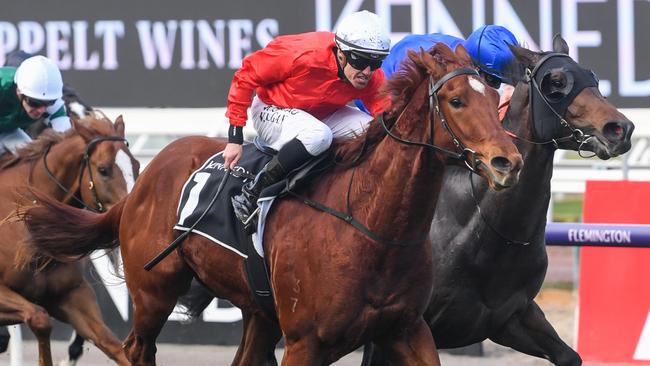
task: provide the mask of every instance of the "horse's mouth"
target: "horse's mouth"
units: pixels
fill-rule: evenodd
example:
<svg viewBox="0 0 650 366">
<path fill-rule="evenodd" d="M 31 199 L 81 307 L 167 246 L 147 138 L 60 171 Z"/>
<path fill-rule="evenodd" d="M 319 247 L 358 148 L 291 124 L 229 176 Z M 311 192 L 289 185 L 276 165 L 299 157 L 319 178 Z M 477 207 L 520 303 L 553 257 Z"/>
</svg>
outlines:
<svg viewBox="0 0 650 366">
<path fill-rule="evenodd" d="M 482 165 L 483 169 L 481 169 L 485 174 L 484 178 L 488 181 L 490 188 L 496 191 L 500 191 L 511 187 L 518 183 L 520 170 L 519 169 L 506 173 L 504 173 L 494 169 L 486 168 Z"/>
<path fill-rule="evenodd" d="M 628 139 L 620 141 L 614 143 L 600 136 L 596 135 L 588 139 L 581 149 L 592 152 L 600 159 L 605 160 L 616 157 L 625 153 L 631 149 L 631 141 Z"/>
</svg>

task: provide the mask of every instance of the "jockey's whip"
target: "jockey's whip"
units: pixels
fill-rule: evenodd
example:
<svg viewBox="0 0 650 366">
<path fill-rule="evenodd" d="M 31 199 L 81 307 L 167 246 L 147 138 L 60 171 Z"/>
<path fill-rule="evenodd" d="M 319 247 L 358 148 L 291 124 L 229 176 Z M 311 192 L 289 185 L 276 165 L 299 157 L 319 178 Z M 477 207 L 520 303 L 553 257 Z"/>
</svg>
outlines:
<svg viewBox="0 0 650 366">
<path fill-rule="evenodd" d="M 227 168 L 223 177 L 215 194 L 212 198 L 207 207 L 198 219 L 194 222 L 190 228 L 179 236 L 161 252 L 154 258 L 144 265 L 144 270 L 149 271 L 172 252 L 172 251 L 176 249 L 193 230 L 196 226 L 203 218 L 207 213 L 216 201 L 218 197 L 222 191 L 230 175 L 231 169 Z"/>
</svg>

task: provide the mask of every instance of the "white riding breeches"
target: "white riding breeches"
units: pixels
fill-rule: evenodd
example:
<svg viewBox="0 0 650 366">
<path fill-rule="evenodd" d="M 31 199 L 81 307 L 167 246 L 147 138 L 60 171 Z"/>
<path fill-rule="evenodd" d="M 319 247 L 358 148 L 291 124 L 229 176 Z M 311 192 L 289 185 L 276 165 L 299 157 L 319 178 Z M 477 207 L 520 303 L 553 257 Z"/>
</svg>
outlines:
<svg viewBox="0 0 650 366">
<path fill-rule="evenodd" d="M 302 142 L 310 155 L 316 156 L 327 150 L 331 144 L 333 138 L 344 137 L 353 137 L 361 134 L 372 119 L 372 117 L 356 108 L 344 106 L 322 120 L 320 120 L 303 110 L 291 108 L 281 108 L 266 104 L 257 97 L 252 101 L 251 112 L 254 127 L 263 144 L 274 149 L 278 150 L 288 142 L 295 138 Z"/>
<path fill-rule="evenodd" d="M 15 130 L 3 133 L 0 133 L 0 145 L 2 148 L 1 153 L 9 152 L 15 155 L 17 150 L 21 147 L 32 141 L 29 135 L 21 129 L 17 128 Z"/>
</svg>

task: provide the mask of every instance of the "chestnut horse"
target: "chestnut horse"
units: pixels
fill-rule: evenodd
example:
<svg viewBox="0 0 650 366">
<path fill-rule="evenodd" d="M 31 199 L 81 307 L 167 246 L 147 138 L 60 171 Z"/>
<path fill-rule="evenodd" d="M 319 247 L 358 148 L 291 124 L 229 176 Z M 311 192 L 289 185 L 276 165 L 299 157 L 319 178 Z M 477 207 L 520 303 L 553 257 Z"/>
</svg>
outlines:
<svg viewBox="0 0 650 366">
<path fill-rule="evenodd" d="M 480 80 L 465 49 L 460 46 L 455 53 L 441 44 L 430 52 L 410 53 L 411 63 L 388 86 L 394 102 L 386 114 L 377 118 L 360 137 L 334 143 L 337 166 L 298 191 L 311 199 L 339 211 L 349 211 L 350 220 L 366 229 L 362 231 L 333 216 L 306 206 L 300 200 L 289 198 L 275 202 L 265 229 L 265 251 L 279 324 L 268 318 L 256 303 L 246 278 L 243 258 L 199 235 L 190 235 L 181 247 L 148 272 L 142 267 L 179 235 L 173 229 L 181 189 L 191 173 L 209 157 L 224 148 L 227 141 L 194 136 L 175 141 L 162 150 L 148 166 L 127 198 L 104 214 L 94 214 L 42 199 L 22 215 L 36 251 L 63 260 L 74 260 L 97 249 L 121 246 L 126 281 L 133 301 L 134 325 L 123 346 L 132 365 L 155 365 L 155 340 L 180 295 L 186 292 L 194 275 L 219 297 L 227 299 L 242 310 L 245 330 L 233 365 L 261 365 L 283 334 L 286 346 L 282 365 L 323 365 L 331 363 L 372 339 L 391 351 L 391 359 L 402 365 L 440 365 L 435 345 L 422 316 L 432 290 L 431 243 L 426 239 L 446 163 L 466 165 L 488 180 L 490 186 L 498 190 L 516 184 L 522 161 L 513 143 L 500 124 L 496 112 L 498 95 Z"/>
<path fill-rule="evenodd" d="M 4 217 L 10 215 L 18 205 L 25 205 L 31 191 L 58 201 L 97 212 L 110 208 L 126 195 L 133 184 L 139 170 L 139 165 L 129 151 L 124 138 L 124 122 L 120 116 L 114 123 L 98 112 L 90 112 L 89 116 L 81 120 L 73 119 L 73 128 L 63 134 L 47 129 L 35 140 L 19 150 L 17 156 L 4 155 L 0 161 L 0 181 L 1 189 L 0 211 Z M 19 243 L 26 239 L 23 223 L 6 219 L 0 227 L 0 315 L 0 325 L 24 323 L 31 329 L 37 338 L 39 350 L 39 366 L 52 366 L 49 337 L 52 325 L 50 315 L 71 325 L 82 336 L 89 339 L 111 358 L 121 365 L 129 365 L 122 351 L 120 343 L 103 322 L 94 292 L 83 276 L 82 266 L 78 263 L 38 262 L 22 262 L 29 253 L 21 252 Z M 18 198 L 15 192 L 21 192 Z"/>
<path fill-rule="evenodd" d="M 455 348 L 490 339 L 497 343 L 531 355 L 547 359 L 555 365 L 574 366 L 582 364 L 580 356 L 561 339 L 534 300 L 543 283 L 548 263 L 544 237 L 547 211 L 551 194 L 550 186 L 554 153 L 558 149 L 592 152 L 603 160 L 628 152 L 634 125 L 599 93 L 594 75 L 567 56 L 569 48 L 561 37 L 554 38 L 554 53 L 539 53 L 516 47 L 512 49 L 519 61 L 535 78 L 542 96 L 548 99 L 550 108 L 531 107 L 530 91 L 537 93 L 531 79 L 518 82 L 503 125 L 518 137 L 517 145 L 524 158 L 524 167 L 517 187 L 501 192 L 492 192 L 482 181 L 474 179 L 461 169 L 452 166 L 447 170 L 430 235 L 433 245 L 433 281 L 435 290 L 425 315 L 437 345 L 442 348 Z M 371 365 L 388 365 L 387 360 L 380 360 L 376 351 Z M 535 120 L 542 120 L 547 130 L 546 136 L 540 129 Z M 563 126 L 553 111 L 562 115 L 568 125 Z M 564 112 L 559 109 L 562 104 L 567 106 Z"/>
</svg>

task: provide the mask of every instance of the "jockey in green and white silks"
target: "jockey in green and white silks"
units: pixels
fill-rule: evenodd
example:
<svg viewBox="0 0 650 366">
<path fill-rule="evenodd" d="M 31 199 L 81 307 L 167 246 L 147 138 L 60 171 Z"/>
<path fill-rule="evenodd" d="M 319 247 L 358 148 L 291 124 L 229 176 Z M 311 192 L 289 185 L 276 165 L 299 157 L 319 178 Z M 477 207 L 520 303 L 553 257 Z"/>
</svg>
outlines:
<svg viewBox="0 0 650 366">
<path fill-rule="evenodd" d="M 14 153 L 19 148 L 32 140 L 24 130 L 39 120 L 55 130 L 61 132 L 68 130 L 71 126 L 62 98 L 62 90 L 63 84 L 61 74 L 57 66 L 48 58 L 41 56 L 34 56 L 24 61 L 18 68 L 10 67 L 0 67 L 0 153 L 10 152 Z"/>
</svg>

